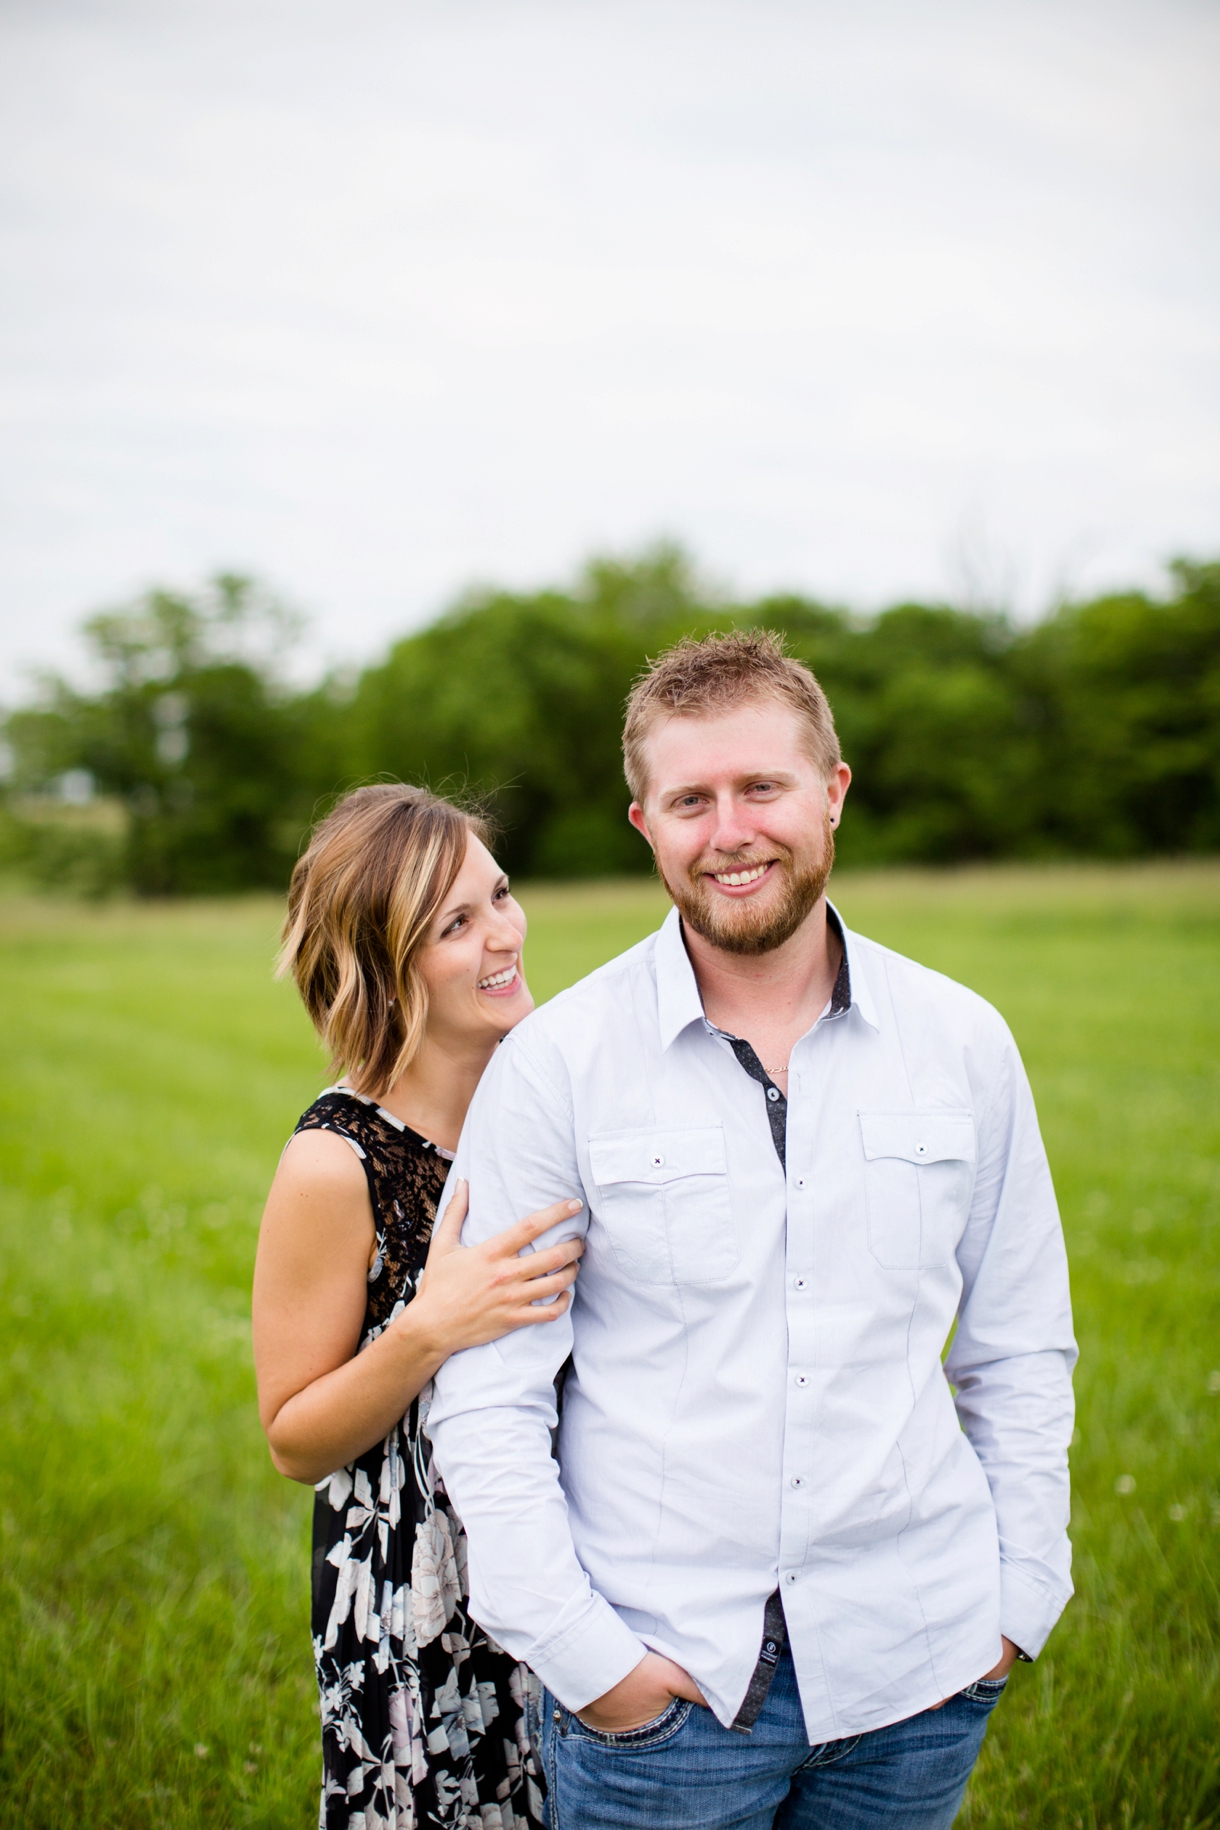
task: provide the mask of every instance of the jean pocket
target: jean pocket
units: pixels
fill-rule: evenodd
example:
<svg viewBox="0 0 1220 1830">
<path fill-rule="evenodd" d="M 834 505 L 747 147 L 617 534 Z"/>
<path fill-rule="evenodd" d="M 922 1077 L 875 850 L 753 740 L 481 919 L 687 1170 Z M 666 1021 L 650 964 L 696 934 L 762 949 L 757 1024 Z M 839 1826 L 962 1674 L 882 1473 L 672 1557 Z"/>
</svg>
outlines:
<svg viewBox="0 0 1220 1830">
<path fill-rule="evenodd" d="M 981 1704 L 986 1707 L 993 1707 L 1008 1684 L 1008 1676 L 997 1679 L 981 1679 L 964 1688 L 959 1694 L 963 1699 Z"/>
<path fill-rule="evenodd" d="M 621 1731 L 600 1731 L 590 1727 L 575 1716 L 569 1716 L 565 1735 L 618 1752 L 643 1751 L 663 1744 L 679 1733 L 688 1720 L 695 1705 L 687 1699 L 675 1697 L 663 1712 L 651 1721 L 632 1729 Z"/>
</svg>

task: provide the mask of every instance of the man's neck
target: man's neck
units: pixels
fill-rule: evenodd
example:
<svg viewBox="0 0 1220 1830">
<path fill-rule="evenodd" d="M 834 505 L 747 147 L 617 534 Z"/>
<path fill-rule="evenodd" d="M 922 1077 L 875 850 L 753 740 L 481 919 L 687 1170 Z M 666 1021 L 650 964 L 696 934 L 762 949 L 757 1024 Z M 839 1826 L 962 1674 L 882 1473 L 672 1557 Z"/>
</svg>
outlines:
<svg viewBox="0 0 1220 1830">
<path fill-rule="evenodd" d="M 741 955 L 715 946 L 683 923 L 683 935 L 709 1022 L 728 1033 L 749 1040 L 762 1057 L 774 1055 L 776 1068 L 786 1062 L 790 1047 L 813 1026 L 831 998 L 842 955 L 842 944 L 828 922 L 826 901 L 823 895 L 795 933 L 779 947 L 761 955 Z"/>
</svg>

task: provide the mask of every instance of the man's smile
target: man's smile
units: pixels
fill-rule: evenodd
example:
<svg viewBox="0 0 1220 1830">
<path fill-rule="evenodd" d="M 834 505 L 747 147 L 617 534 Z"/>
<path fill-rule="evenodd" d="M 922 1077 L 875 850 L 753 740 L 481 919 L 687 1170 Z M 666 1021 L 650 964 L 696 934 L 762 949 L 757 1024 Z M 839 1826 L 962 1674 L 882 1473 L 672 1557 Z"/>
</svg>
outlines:
<svg viewBox="0 0 1220 1830">
<path fill-rule="evenodd" d="M 722 891 L 751 891 L 766 878 L 777 861 L 772 859 L 739 867 L 734 870 L 704 872 Z"/>
</svg>

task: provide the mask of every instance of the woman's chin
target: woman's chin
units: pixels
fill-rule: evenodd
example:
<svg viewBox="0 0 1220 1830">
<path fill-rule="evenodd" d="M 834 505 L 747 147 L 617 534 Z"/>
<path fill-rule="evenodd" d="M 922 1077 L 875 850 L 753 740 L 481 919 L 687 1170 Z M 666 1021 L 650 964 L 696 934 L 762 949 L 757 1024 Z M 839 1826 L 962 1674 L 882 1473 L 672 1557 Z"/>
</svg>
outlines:
<svg viewBox="0 0 1220 1830">
<path fill-rule="evenodd" d="M 491 992 L 482 991 L 477 993 L 483 1019 L 492 1023 L 505 1034 L 526 1017 L 534 1009 L 534 1000 L 523 978 L 519 974 L 514 983 L 504 989 Z"/>
</svg>

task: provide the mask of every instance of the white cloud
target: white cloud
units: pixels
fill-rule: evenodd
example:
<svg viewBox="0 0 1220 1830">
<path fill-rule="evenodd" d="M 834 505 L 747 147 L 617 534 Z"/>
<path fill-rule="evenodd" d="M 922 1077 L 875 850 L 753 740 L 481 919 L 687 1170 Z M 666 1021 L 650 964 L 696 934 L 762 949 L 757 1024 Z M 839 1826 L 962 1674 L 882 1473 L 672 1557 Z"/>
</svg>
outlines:
<svg viewBox="0 0 1220 1830">
<path fill-rule="evenodd" d="M 744 590 L 791 585 L 862 603 L 953 588 L 963 560 L 1015 581 L 1027 609 L 1060 583 L 1147 577 L 1174 550 L 1215 551 L 1220 462 L 1215 214 L 1220 133 L 1211 96 L 1220 14 L 1191 0 L 926 0 L 924 5 L 774 0 L 80 0 L 12 1 L 0 18 L 0 257 L 5 275 L 0 323 L 0 692 L 22 659 L 63 659 L 79 615 L 156 577 L 186 580 L 221 564 L 255 567 L 316 612 L 320 652 L 358 658 L 477 575 L 530 584 L 560 575 L 593 545 L 630 545 L 669 530 Z"/>
</svg>

